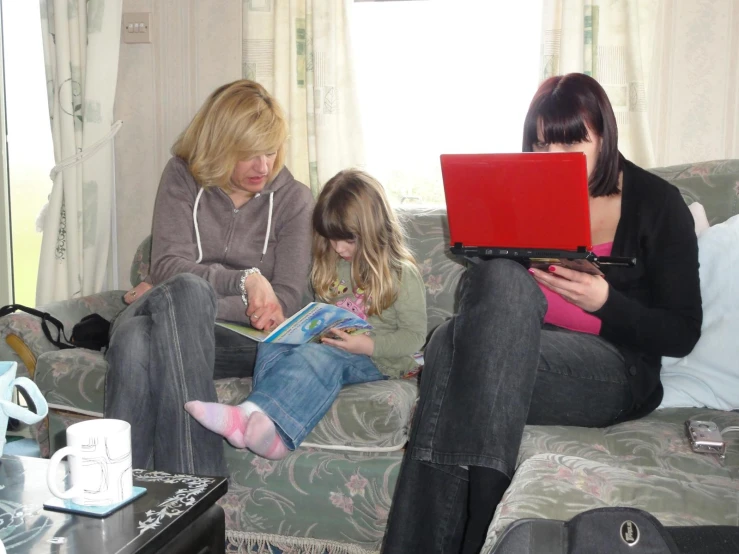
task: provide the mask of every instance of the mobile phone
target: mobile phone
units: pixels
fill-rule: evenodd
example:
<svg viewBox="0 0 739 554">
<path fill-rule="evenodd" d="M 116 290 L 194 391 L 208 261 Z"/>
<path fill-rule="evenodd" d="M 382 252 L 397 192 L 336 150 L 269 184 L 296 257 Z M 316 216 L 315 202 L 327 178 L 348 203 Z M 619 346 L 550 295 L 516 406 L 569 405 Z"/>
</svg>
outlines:
<svg viewBox="0 0 739 554">
<path fill-rule="evenodd" d="M 688 420 L 685 423 L 688 437 L 691 447 L 694 452 L 716 454 L 724 457 L 726 449 L 726 443 L 723 439 L 717 425 L 712 421 Z"/>
</svg>

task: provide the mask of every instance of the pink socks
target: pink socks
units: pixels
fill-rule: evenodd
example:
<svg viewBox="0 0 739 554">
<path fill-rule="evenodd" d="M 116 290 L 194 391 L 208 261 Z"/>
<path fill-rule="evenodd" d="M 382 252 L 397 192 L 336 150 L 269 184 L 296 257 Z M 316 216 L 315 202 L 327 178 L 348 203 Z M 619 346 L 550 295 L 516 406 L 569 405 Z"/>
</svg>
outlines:
<svg viewBox="0 0 739 554">
<path fill-rule="evenodd" d="M 232 406 L 223 404 L 197 401 L 190 401 L 185 404 L 185 410 L 206 428 L 225 437 L 229 443 L 238 448 L 247 448 L 256 454 L 267 459 L 278 460 L 284 458 L 289 452 L 276 430 L 274 423 L 267 415 L 260 411 L 255 411 L 244 406 Z"/>
</svg>

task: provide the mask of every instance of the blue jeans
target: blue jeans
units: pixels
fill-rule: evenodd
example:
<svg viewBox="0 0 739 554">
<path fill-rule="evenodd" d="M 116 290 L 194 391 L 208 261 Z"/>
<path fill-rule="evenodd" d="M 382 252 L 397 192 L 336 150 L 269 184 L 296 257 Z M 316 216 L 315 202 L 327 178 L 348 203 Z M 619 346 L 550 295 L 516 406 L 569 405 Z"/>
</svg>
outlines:
<svg viewBox="0 0 739 554">
<path fill-rule="evenodd" d="M 491 260 L 472 267 L 465 275 L 457 314 L 436 329 L 425 351 L 419 403 L 396 485 L 382 554 L 417 552 L 445 554 L 459 552 L 468 515 L 469 466 L 490 468 L 512 477 L 525 424 L 606 427 L 631 406 L 632 398 L 627 378 L 628 365 L 617 348 L 599 336 L 569 331 L 542 324 L 548 303 L 534 280 L 520 264 L 507 260 Z"/>
<path fill-rule="evenodd" d="M 262 343 L 258 348 L 257 360 L 253 380 L 253 390 L 247 399 L 257 405 L 273 420 L 282 439 L 290 450 L 296 449 L 329 409 L 343 386 L 385 379 L 369 356 L 350 353 L 331 346 L 313 343 L 298 345 L 268 344 Z"/>
<path fill-rule="evenodd" d="M 227 475 L 222 438 L 201 426 L 184 411 L 184 403 L 191 400 L 217 402 L 213 380 L 225 377 L 246 377 L 250 375 L 256 355 L 256 343 L 238 334 L 214 325 L 216 314 L 216 296 L 209 282 L 191 274 L 180 274 L 155 287 L 123 311 L 113 323 L 109 348 L 105 356 L 109 365 L 105 387 L 105 417 L 125 420 L 131 424 L 133 467 L 199 475 Z"/>
</svg>

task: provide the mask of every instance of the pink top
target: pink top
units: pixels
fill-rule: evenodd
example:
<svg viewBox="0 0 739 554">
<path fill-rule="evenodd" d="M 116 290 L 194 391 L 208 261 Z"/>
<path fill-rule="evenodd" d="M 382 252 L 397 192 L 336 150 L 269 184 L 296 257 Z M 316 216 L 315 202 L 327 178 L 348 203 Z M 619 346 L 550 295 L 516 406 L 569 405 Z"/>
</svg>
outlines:
<svg viewBox="0 0 739 554">
<path fill-rule="evenodd" d="M 558 294 L 540 284 L 538 284 L 548 301 L 548 309 L 544 318 L 544 322 L 560 327 L 576 331 L 597 335 L 599 334 L 601 327 L 601 320 L 571 303 Z M 607 256 L 611 254 L 613 242 L 609 242 L 593 246 L 593 252 L 598 256 Z"/>
</svg>

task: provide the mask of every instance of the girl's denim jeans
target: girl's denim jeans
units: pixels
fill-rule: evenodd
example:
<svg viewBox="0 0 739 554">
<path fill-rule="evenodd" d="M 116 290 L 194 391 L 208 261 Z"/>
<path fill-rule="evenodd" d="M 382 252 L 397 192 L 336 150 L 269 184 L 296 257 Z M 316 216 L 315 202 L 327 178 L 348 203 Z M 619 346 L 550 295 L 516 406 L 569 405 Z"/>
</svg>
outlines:
<svg viewBox="0 0 739 554">
<path fill-rule="evenodd" d="M 199 475 L 227 475 L 223 451 L 223 438 L 199 425 L 184 409 L 185 402 L 192 400 L 217 402 L 213 380 L 225 377 L 248 377 L 251 373 L 256 355 L 256 343 L 238 334 L 214 325 L 216 314 L 216 296 L 209 282 L 191 274 L 180 274 L 155 287 L 124 310 L 112 324 L 110 346 L 105 356 L 109 365 L 105 388 L 105 417 L 125 420 L 131 424 L 133 467 Z"/>
<path fill-rule="evenodd" d="M 343 386 L 385 379 L 369 356 L 350 353 L 331 346 L 313 343 L 297 345 L 267 344 L 263 343 L 259 345 L 253 381 L 253 390 L 247 399 L 260 407 L 274 422 L 281 437 L 290 450 L 296 449 L 329 409 Z"/>
<path fill-rule="evenodd" d="M 425 352 L 419 400 L 408 445 L 400 469 L 389 517 L 383 554 L 409 553 L 448 554 L 459 552 L 467 520 L 468 466 L 490 467 L 512 478 L 525 424 L 598 427 L 610 425 L 622 411 L 630 407 L 632 399 L 626 376 L 629 368 L 619 350 L 601 337 L 541 325 L 548 303 L 536 283 L 522 266 L 510 260 L 491 260 L 476 265 L 466 272 L 457 315 L 436 329 Z"/>
</svg>

